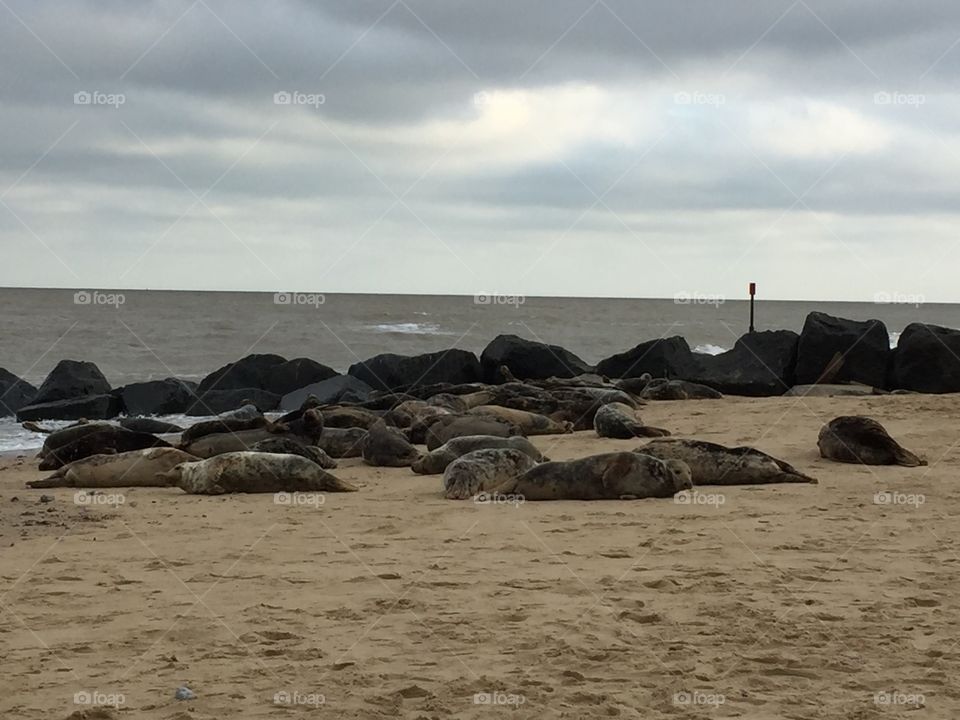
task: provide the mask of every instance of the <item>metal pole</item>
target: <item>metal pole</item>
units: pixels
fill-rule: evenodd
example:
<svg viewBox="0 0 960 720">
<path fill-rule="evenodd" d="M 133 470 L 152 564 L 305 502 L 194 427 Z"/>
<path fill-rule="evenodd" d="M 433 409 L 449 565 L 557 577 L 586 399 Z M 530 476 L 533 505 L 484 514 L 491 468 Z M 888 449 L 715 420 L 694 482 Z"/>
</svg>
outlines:
<svg viewBox="0 0 960 720">
<path fill-rule="evenodd" d="M 754 299 L 756 291 L 756 283 L 752 282 L 749 285 L 750 305 L 750 309 L 749 332 L 751 333 L 755 332 L 754 321 Z"/>
</svg>

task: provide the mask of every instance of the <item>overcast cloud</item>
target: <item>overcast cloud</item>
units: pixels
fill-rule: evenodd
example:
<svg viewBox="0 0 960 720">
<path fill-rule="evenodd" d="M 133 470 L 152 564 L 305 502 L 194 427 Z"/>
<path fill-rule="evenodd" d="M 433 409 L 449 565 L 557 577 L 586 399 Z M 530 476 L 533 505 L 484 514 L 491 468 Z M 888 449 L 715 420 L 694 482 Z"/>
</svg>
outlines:
<svg viewBox="0 0 960 720">
<path fill-rule="evenodd" d="M 668 297 L 681 290 L 739 296 L 753 279 L 766 297 L 869 300 L 878 292 L 921 293 L 930 301 L 960 301 L 954 268 L 960 260 L 957 199 L 960 191 L 960 4 L 953 0 L 642 1 L 632 0 L 345 0 L 327 1 L 167 0 L 163 2 L 1 0 L 0 10 L 0 236 L 4 250 L 0 285 L 317 291 Z"/>
</svg>

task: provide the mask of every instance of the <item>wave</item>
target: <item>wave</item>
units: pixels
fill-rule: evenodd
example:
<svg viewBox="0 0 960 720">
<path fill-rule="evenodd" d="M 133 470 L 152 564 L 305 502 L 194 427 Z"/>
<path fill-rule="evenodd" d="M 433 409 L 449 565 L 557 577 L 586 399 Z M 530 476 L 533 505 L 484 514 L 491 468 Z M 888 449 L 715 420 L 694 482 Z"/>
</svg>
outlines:
<svg viewBox="0 0 960 720">
<path fill-rule="evenodd" d="M 726 352 L 730 349 L 709 343 L 705 343 L 703 344 L 697 345 L 692 349 L 696 353 L 713 355 L 717 355 Z"/>
<path fill-rule="evenodd" d="M 426 322 L 422 323 L 414 322 L 402 322 L 400 323 L 384 323 L 364 326 L 364 329 L 368 329 L 383 333 L 390 333 L 420 335 L 448 335 L 453 333 L 442 331 L 437 324 Z"/>
</svg>

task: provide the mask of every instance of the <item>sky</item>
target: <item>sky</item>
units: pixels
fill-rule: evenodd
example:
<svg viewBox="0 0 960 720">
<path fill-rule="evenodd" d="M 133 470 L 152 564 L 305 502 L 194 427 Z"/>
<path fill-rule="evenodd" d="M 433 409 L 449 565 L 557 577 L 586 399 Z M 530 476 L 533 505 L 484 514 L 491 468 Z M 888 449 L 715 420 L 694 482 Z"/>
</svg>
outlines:
<svg viewBox="0 0 960 720">
<path fill-rule="evenodd" d="M 640 297 L 672 297 L 679 293 L 741 297 L 752 280 L 766 299 L 960 301 L 955 269 L 960 261 L 960 5 L 954 0 L 726 0 L 328 0 L 0 1 L 0 285 L 101 289 L 120 288 Z"/>
</svg>

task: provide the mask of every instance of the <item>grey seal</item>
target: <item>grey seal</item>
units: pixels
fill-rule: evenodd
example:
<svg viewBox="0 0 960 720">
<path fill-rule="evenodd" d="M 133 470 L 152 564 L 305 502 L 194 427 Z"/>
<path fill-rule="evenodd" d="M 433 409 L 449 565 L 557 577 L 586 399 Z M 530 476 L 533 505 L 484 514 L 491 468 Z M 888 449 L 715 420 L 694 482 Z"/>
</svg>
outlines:
<svg viewBox="0 0 960 720">
<path fill-rule="evenodd" d="M 727 485 L 789 483 L 817 483 L 817 480 L 802 473 L 787 463 L 751 447 L 728 447 L 705 441 L 685 439 L 657 439 L 633 451 L 665 460 L 680 460 L 690 467 L 693 485 Z"/>
<path fill-rule="evenodd" d="M 632 452 L 616 452 L 597 455 L 566 462 L 549 462 L 537 465 L 518 477 L 492 489 L 494 494 L 520 496 L 527 500 L 587 500 L 667 498 L 692 487 L 689 466 L 676 460 L 663 461 L 653 457 Z"/>
<path fill-rule="evenodd" d="M 839 462 L 872 465 L 896 465 L 911 467 L 926 465 L 926 461 L 901 446 L 891 437 L 880 423 L 870 418 L 861 416 L 842 416 L 834 419 L 821 428 L 818 439 L 818 447 L 822 457 Z"/>
<path fill-rule="evenodd" d="M 489 448 L 472 451 L 456 459 L 447 466 L 443 475 L 444 497 L 448 499 L 467 499 L 481 492 L 489 491 L 507 482 L 515 479 L 536 465 L 536 461 L 526 453 L 514 448 Z"/>
</svg>

